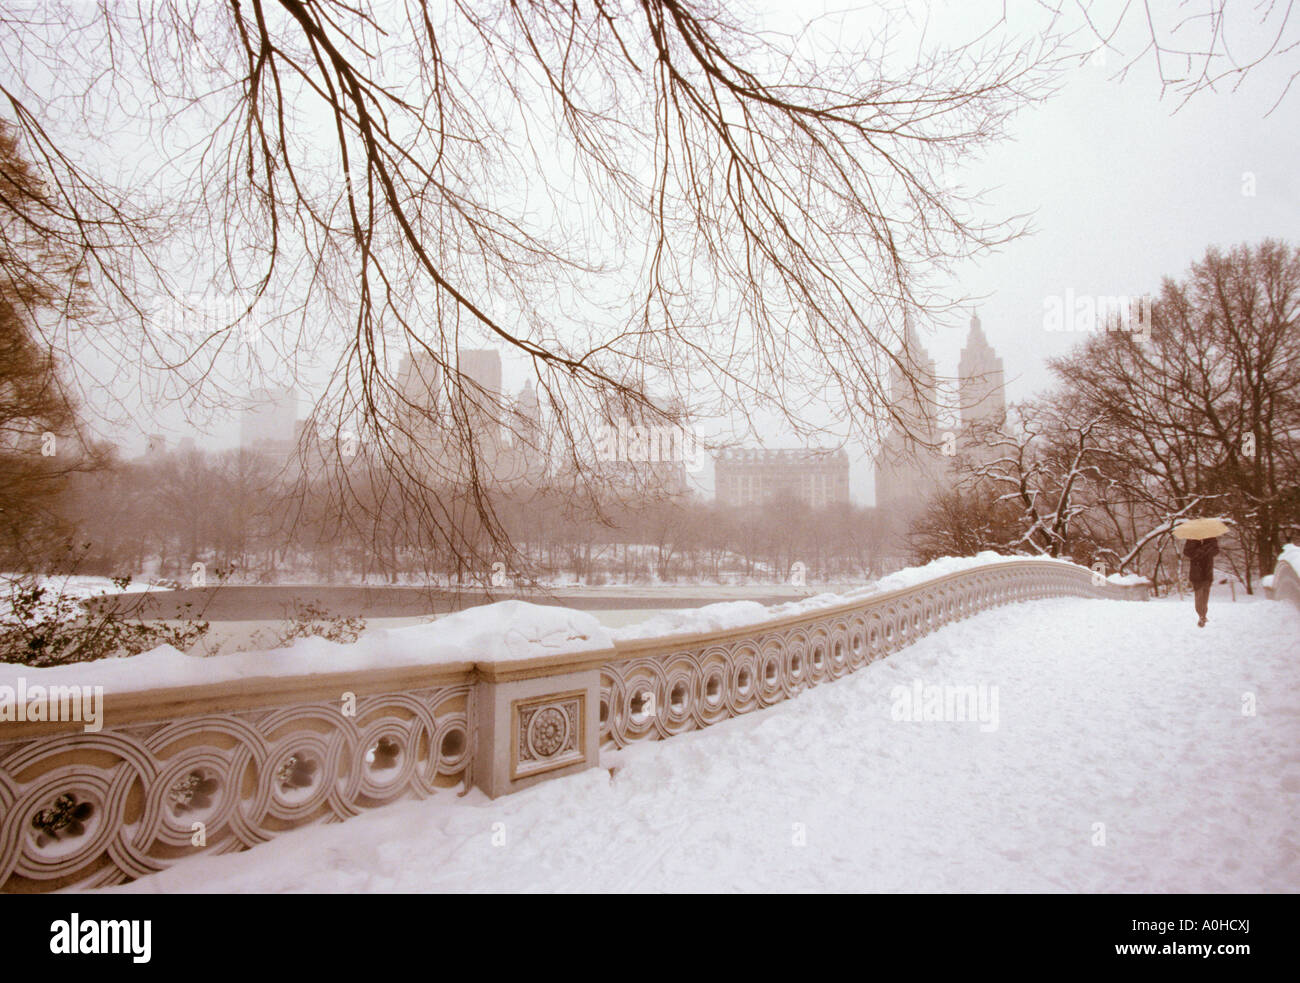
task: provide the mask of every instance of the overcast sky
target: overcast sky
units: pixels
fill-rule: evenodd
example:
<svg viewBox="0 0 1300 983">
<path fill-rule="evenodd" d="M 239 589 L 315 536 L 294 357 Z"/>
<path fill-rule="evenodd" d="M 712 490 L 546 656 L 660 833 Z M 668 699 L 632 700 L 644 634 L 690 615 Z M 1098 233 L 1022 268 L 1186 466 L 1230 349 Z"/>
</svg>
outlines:
<svg viewBox="0 0 1300 983">
<path fill-rule="evenodd" d="M 969 168 L 969 184 L 994 190 L 986 198 L 995 214 L 1032 212 L 1036 233 L 961 271 L 961 293 L 987 296 L 978 309 L 986 336 L 1004 360 L 1011 399 L 1028 397 L 1052 384 L 1045 360 L 1077 344 L 1081 336 L 1044 330 L 1045 299 L 1073 290 L 1075 295 L 1130 296 L 1155 291 L 1164 276 L 1180 277 L 1212 244 L 1224 247 L 1274 236 L 1294 241 L 1300 233 L 1300 92 L 1295 92 L 1266 118 L 1296 61 L 1263 67 L 1235 93 L 1201 93 L 1176 112 L 1177 98 L 1162 95 L 1154 60 L 1144 60 L 1122 81 L 1112 78 L 1126 60 L 1108 51 L 1104 62 L 1069 70 L 1060 93 L 1042 106 L 1026 109 L 1011 125 L 1011 137 Z M 1001 20 L 1001 2 L 936 3 L 935 10 L 961 17 L 962 28 L 973 36 Z M 944 373 L 954 373 L 967 330 L 961 327 L 922 338 Z M 854 500 L 867 505 L 875 499 L 868 465 L 859 459 L 851 478 Z M 1140 51 L 1141 32 L 1124 34 L 1125 52 Z M 1244 48 L 1261 43 L 1257 31 L 1232 36 Z M 1255 195 L 1242 194 L 1253 175 Z"/>
<path fill-rule="evenodd" d="M 1010 125 L 1010 136 L 958 175 L 963 186 L 988 190 L 985 200 L 989 218 L 1031 212 L 1034 234 L 962 268 L 952 293 L 985 297 L 977 305 L 986 334 L 1005 362 L 1011 399 L 1027 397 L 1051 384 L 1044 359 L 1064 352 L 1081 337 L 1044 329 L 1045 300 L 1066 295 L 1133 296 L 1157 290 L 1163 276 L 1179 276 L 1212 245 L 1226 246 L 1271 237 L 1296 239 L 1300 226 L 1300 91 L 1266 117 L 1294 64 L 1274 63 L 1257 70 L 1237 92 L 1202 93 L 1176 112 L 1177 97 L 1162 96 L 1154 59 L 1143 59 L 1122 82 L 1113 77 L 1127 58 L 1109 51 L 1103 59 L 1065 71 L 1060 92 L 1043 105 L 1024 110 Z M 1002 23 L 1003 2 L 934 0 L 927 20 L 918 13 L 905 29 L 956 42 L 990 32 L 1016 40 L 1039 30 L 1044 19 L 1037 4 L 1010 5 L 1009 23 Z M 755 0 L 754 6 L 774 29 L 793 30 L 821 12 L 814 44 L 829 45 L 878 28 L 878 19 L 815 0 Z M 966 333 L 967 314 L 959 326 L 922 336 L 943 374 L 953 373 Z M 863 505 L 875 500 L 865 449 L 857 448 L 851 481 L 853 499 Z M 205 447 L 231 446 L 239 439 L 236 419 L 198 441 Z M 1246 22 L 1232 25 L 1232 41 L 1243 51 L 1262 43 L 1263 35 Z M 1135 22 L 1117 38 L 1123 55 L 1136 54 L 1142 44 L 1141 24 Z M 506 362 L 505 385 L 515 391 L 524 380 L 522 368 Z M 181 418 L 170 415 L 145 431 L 165 422 L 173 439 L 187 432 Z M 140 435 L 121 435 L 128 453 L 143 449 Z M 777 437 L 768 446 L 794 445 Z"/>
</svg>

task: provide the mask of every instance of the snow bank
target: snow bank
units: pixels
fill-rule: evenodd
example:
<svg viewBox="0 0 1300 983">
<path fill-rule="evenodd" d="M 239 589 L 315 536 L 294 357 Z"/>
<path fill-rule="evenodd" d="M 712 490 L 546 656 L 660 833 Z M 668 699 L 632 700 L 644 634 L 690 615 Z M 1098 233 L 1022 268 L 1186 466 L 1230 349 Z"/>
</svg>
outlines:
<svg viewBox="0 0 1300 983">
<path fill-rule="evenodd" d="M 466 609 L 428 624 L 368 631 L 354 644 L 333 643 L 320 638 L 301 639 L 286 648 L 205 658 L 191 657 L 167 645 L 133 657 L 45 668 L 6 663 L 0 664 L 0 685 L 14 685 L 19 677 L 25 677 L 28 683 L 102 685 L 109 694 L 246 679 L 427 665 L 431 666 L 464 663 L 497 664 L 526 660 L 551 654 L 599 651 L 613 646 L 609 632 L 589 613 L 513 600 Z"/>
<path fill-rule="evenodd" d="M 1300 545 L 1292 544 L 1287 544 L 1282 547 L 1278 562 L 1286 562 L 1299 577 L 1300 575 Z"/>
<path fill-rule="evenodd" d="M 78 607 L 68 607 L 74 617 L 80 610 L 80 603 L 92 598 L 123 593 L 143 593 L 155 588 L 147 582 L 131 582 L 124 588 L 120 587 L 109 578 L 96 576 L 66 575 L 40 575 L 35 578 L 37 586 L 45 588 L 47 596 L 37 607 L 37 613 L 46 616 L 55 616 L 57 595 L 78 602 Z M 12 610 L 9 603 L 11 585 L 24 583 L 27 575 L 16 573 L 0 573 L 0 620 L 12 620 Z"/>
<path fill-rule="evenodd" d="M 82 600 L 98 596 L 122 593 L 143 593 L 155 588 L 147 582 L 130 582 L 123 589 L 107 577 L 70 575 L 68 576 L 40 576 L 38 580 L 39 584 L 51 591 Z M 14 575 L 3 575 L 7 578 Z"/>
<path fill-rule="evenodd" d="M 1131 586 L 1150 583 L 1149 579 L 1144 576 L 1136 574 L 1113 574 L 1106 578 L 1108 583 L 1118 586 Z"/>
</svg>

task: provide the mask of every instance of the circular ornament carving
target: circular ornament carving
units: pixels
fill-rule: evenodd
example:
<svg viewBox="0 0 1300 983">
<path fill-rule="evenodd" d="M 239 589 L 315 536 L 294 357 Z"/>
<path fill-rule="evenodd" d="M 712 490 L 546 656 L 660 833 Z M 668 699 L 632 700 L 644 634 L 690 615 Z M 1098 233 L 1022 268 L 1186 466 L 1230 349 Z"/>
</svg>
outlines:
<svg viewBox="0 0 1300 983">
<path fill-rule="evenodd" d="M 534 715 L 529 727 L 529 742 L 536 753 L 543 757 L 552 756 L 563 747 L 567 736 L 568 722 L 564 714 L 556 707 L 546 707 Z"/>
</svg>

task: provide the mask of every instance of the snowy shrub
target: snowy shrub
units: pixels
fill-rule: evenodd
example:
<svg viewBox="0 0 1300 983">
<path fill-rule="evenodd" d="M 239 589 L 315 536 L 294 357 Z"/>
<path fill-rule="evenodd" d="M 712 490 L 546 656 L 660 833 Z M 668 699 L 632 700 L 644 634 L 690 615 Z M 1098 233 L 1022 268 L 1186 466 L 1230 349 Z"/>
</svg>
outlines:
<svg viewBox="0 0 1300 983">
<path fill-rule="evenodd" d="M 177 626 L 133 620 L 130 615 L 105 604 L 87 611 L 82 598 L 62 589 L 54 589 L 31 575 L 10 578 L 0 602 L 0 661 L 42 667 L 135 655 L 166 644 L 183 651 L 194 645 L 210 628 L 207 622 L 188 620 Z M 113 578 L 113 585 L 124 591 L 131 578 Z"/>
<path fill-rule="evenodd" d="M 319 637 L 338 644 L 351 644 L 357 641 L 366 628 L 365 618 L 358 617 L 330 616 L 326 610 L 313 603 L 297 602 L 292 617 L 284 628 L 274 632 L 260 631 L 253 634 L 251 647 L 241 647 L 240 651 L 281 648 L 300 638 Z"/>
</svg>

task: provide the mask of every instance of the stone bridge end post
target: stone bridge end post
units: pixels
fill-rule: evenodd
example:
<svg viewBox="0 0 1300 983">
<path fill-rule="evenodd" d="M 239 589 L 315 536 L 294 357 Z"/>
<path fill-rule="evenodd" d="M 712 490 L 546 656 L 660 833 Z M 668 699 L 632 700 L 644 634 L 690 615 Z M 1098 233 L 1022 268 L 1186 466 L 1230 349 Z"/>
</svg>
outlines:
<svg viewBox="0 0 1300 983">
<path fill-rule="evenodd" d="M 476 731 L 474 783 L 492 799 L 518 791 L 537 783 L 597 766 L 599 759 L 600 666 L 613 655 L 612 650 L 586 654 L 577 668 L 571 655 L 559 666 L 520 664 L 479 666 L 475 685 Z"/>
</svg>

